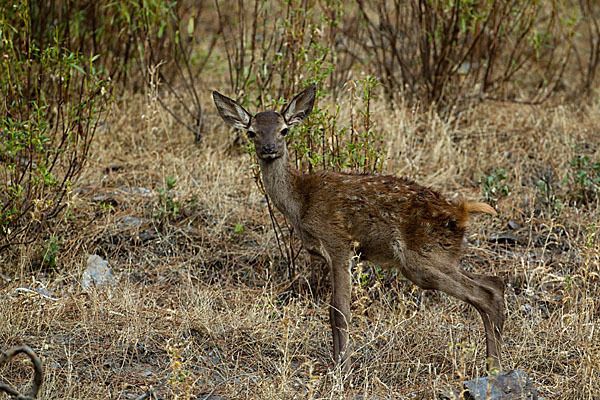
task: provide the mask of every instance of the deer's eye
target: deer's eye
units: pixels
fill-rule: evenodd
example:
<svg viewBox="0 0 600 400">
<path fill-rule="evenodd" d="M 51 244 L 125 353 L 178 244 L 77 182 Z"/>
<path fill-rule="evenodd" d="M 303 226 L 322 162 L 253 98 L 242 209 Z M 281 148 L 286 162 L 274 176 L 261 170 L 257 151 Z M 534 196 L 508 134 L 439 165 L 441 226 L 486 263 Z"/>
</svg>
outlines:
<svg viewBox="0 0 600 400">
<path fill-rule="evenodd" d="M 289 129 L 287 128 L 285 128 L 281 130 L 281 134 L 282 136 L 286 136 L 289 132 Z"/>
<path fill-rule="evenodd" d="M 253 138 L 256 136 L 256 133 L 253 131 L 250 130 L 248 131 L 247 132 L 248 137 L 252 139 Z"/>
</svg>

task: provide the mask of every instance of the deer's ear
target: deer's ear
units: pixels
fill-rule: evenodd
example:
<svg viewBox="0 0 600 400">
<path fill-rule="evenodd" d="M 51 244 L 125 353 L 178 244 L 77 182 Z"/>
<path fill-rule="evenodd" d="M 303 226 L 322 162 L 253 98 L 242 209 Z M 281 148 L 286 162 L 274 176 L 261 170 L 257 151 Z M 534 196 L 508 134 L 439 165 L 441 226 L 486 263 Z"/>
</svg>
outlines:
<svg viewBox="0 0 600 400">
<path fill-rule="evenodd" d="M 252 117 L 244 108 L 235 101 L 213 90 L 213 96 L 214 102 L 219 113 L 223 120 L 235 128 L 243 130 L 249 129 Z"/>
<path fill-rule="evenodd" d="M 314 104 L 316 92 L 316 88 L 315 84 L 312 84 L 299 94 L 295 96 L 291 102 L 286 107 L 283 111 L 282 114 L 288 126 L 293 126 L 302 122 L 312 111 Z"/>
</svg>

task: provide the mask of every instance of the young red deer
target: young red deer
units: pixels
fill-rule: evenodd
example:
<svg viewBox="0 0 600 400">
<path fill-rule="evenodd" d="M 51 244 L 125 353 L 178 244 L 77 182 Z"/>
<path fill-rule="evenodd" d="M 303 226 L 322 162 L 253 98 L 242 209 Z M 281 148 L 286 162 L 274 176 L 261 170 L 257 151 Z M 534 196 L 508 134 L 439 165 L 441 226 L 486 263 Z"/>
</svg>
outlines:
<svg viewBox="0 0 600 400">
<path fill-rule="evenodd" d="M 486 351 L 492 367 L 500 368 L 501 335 L 504 321 L 504 284 L 500 277 L 471 274 L 462 269 L 459 262 L 465 229 L 470 213 L 496 214 L 493 208 L 483 203 L 464 201 L 449 202 L 435 191 L 406 179 L 389 176 L 328 172 L 303 174 L 289 166 L 286 138 L 290 128 L 301 123 L 312 111 L 315 98 L 315 86 L 311 85 L 291 101 L 280 114 L 273 111 L 261 112 L 253 116 L 233 100 L 214 91 L 213 96 L 217 108 L 224 121 L 236 128 L 245 130 L 255 146 L 266 191 L 273 202 L 291 224 L 309 253 L 322 257 L 329 264 L 332 289 L 330 320 L 333 334 L 334 360 L 341 363 L 346 370 L 351 349 L 348 333 L 350 318 L 351 278 L 350 261 L 355 252 L 360 258 L 384 267 L 399 268 L 403 275 L 423 289 L 440 290 L 475 307 L 482 317 L 486 333 Z"/>
</svg>

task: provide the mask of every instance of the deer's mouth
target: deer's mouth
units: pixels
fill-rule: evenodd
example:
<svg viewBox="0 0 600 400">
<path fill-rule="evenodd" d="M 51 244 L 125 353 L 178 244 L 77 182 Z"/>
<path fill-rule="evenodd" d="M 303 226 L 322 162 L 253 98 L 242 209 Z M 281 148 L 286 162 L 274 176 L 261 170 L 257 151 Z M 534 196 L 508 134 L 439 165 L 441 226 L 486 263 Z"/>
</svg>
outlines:
<svg viewBox="0 0 600 400">
<path fill-rule="evenodd" d="M 262 154 L 257 154 L 257 155 L 260 159 L 267 160 L 274 160 L 280 158 L 282 155 L 278 153 L 260 153 Z"/>
</svg>

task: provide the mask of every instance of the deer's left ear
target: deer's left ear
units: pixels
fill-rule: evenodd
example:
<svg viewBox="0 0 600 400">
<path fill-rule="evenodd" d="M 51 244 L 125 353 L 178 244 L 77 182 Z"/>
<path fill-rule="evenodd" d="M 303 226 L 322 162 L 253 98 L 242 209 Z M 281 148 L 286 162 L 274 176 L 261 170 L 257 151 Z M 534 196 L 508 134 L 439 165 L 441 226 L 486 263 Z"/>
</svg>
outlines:
<svg viewBox="0 0 600 400">
<path fill-rule="evenodd" d="M 302 92 L 294 97 L 292 101 L 286 106 L 282 113 L 283 118 L 290 127 L 301 123 L 311 112 L 313 108 L 315 100 L 316 90 L 315 84 L 311 84 Z"/>
</svg>

